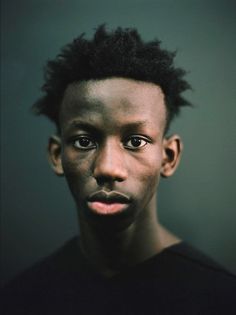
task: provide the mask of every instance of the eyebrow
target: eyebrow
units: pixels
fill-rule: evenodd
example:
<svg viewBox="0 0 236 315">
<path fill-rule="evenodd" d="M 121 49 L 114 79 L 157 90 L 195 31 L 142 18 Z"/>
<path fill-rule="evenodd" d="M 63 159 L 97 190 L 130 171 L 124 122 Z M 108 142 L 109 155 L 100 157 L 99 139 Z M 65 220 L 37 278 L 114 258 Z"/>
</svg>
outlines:
<svg viewBox="0 0 236 315">
<path fill-rule="evenodd" d="M 90 132 L 94 132 L 98 130 L 99 128 L 100 127 L 96 126 L 96 124 L 91 122 L 91 123 L 83 121 L 77 121 L 79 120 L 73 121 L 72 122 L 68 127 L 67 130 L 80 129 L 82 129 Z"/>
<path fill-rule="evenodd" d="M 99 124 L 98 126 L 95 121 L 91 122 L 86 122 L 83 120 L 74 120 L 73 122 L 72 120 L 70 127 L 69 125 L 68 129 L 82 129 L 90 131 L 94 131 L 100 129 L 101 129 Z M 127 122 L 120 126 L 122 129 L 127 130 L 127 131 L 136 129 L 147 126 L 148 125 L 148 121 L 145 120 L 143 121 Z"/>
<path fill-rule="evenodd" d="M 147 124 L 151 124 L 147 122 L 149 121 L 134 121 L 136 122 L 132 122 L 124 124 L 122 127 L 124 130 L 124 131 L 129 132 L 135 131 L 137 130 L 145 127 L 149 125 Z"/>
</svg>

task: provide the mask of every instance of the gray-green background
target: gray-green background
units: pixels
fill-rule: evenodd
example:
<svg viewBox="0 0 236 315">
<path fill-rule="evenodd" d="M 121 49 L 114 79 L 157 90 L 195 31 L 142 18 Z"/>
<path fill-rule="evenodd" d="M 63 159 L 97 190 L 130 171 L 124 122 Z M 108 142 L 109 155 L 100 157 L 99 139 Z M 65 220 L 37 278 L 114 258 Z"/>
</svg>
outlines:
<svg viewBox="0 0 236 315">
<path fill-rule="evenodd" d="M 159 216 L 162 222 L 181 237 L 201 249 L 231 270 L 236 272 L 236 169 L 236 103 L 236 68 L 235 64 L 236 50 L 235 32 L 236 28 L 236 8 L 235 1 L 225 0 L 178 0 L 122 0 L 118 1 L 64 0 L 3 0 L 1 14 L 2 32 L 1 41 L 2 57 L 1 78 L 1 200 L 2 205 L 1 224 L 1 241 L 3 280 L 4 282 L 42 257 L 48 254 L 77 232 L 77 220 L 75 207 L 64 180 L 55 176 L 48 167 L 46 156 L 47 137 L 55 128 L 44 118 L 35 117 L 29 113 L 30 106 L 40 95 L 39 89 L 43 81 L 42 68 L 46 60 L 54 57 L 62 46 L 84 31 L 90 36 L 97 25 L 106 21 L 110 29 L 119 26 L 136 26 L 146 40 L 157 37 L 163 41 L 163 47 L 173 50 L 178 49 L 176 63 L 189 71 L 188 78 L 194 89 L 185 95 L 195 104 L 195 109 L 185 109 L 181 116 L 174 124 L 172 130 L 182 134 L 185 146 L 184 155 L 179 169 L 174 177 L 161 182 L 159 201 Z"/>
</svg>

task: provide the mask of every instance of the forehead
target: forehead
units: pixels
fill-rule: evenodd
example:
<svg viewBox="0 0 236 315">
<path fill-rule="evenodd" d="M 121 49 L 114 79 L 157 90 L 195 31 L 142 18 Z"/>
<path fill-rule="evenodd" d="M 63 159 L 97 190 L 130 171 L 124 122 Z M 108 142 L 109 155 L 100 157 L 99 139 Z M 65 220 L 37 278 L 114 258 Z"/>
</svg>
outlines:
<svg viewBox="0 0 236 315">
<path fill-rule="evenodd" d="M 166 118 L 166 110 L 164 98 L 164 95 L 160 87 L 151 83 L 122 78 L 108 78 L 110 79 L 83 81 L 85 82 L 74 83 L 69 86 L 66 91 L 63 100 L 60 113 L 60 121 L 61 127 L 71 123 L 74 119 L 78 118 L 92 121 L 101 120 L 108 120 L 113 123 L 118 122 L 128 123 L 134 121 L 149 121 L 150 124 L 154 123 L 164 127 Z"/>
</svg>

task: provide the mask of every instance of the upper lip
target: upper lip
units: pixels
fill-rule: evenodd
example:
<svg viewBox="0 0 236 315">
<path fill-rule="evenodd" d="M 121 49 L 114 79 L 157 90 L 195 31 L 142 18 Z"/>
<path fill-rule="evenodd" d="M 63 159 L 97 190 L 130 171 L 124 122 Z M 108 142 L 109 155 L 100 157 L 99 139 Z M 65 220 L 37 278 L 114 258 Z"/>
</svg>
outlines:
<svg viewBox="0 0 236 315">
<path fill-rule="evenodd" d="M 113 191 L 107 192 L 103 190 L 92 193 L 88 198 L 88 201 L 92 202 L 97 201 L 107 203 L 130 203 L 130 198 L 126 195 L 122 193 L 115 191 Z"/>
</svg>

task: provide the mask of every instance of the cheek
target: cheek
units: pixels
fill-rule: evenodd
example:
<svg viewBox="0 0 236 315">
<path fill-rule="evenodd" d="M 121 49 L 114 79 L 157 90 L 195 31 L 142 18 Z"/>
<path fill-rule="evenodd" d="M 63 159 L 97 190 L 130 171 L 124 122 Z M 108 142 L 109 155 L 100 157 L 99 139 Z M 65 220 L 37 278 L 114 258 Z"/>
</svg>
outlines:
<svg viewBox="0 0 236 315">
<path fill-rule="evenodd" d="M 65 173 L 65 175 L 72 176 L 84 175 L 87 174 L 90 168 L 89 160 L 87 156 L 83 155 L 80 155 L 73 153 L 69 150 L 67 150 L 65 149 L 62 154 L 62 166 Z"/>
<path fill-rule="evenodd" d="M 162 163 L 162 160 L 159 153 L 158 155 L 155 155 L 155 158 L 151 158 L 144 160 L 146 161 L 141 161 L 137 167 L 134 178 L 134 185 L 139 183 L 139 187 L 140 192 L 141 193 L 145 192 L 149 195 L 154 193 L 155 192 L 159 182 L 160 176 L 161 167 Z"/>
<path fill-rule="evenodd" d="M 62 165 L 67 182 L 73 195 L 77 195 L 81 192 L 82 192 L 85 187 L 85 185 L 88 181 L 88 179 L 90 176 L 90 163 L 88 158 L 78 158 L 78 156 L 71 156 L 71 154 L 67 154 L 66 151 L 62 156 Z"/>
<path fill-rule="evenodd" d="M 160 175 L 159 171 L 155 172 L 154 171 L 149 173 L 151 174 L 143 176 L 140 180 L 144 194 L 149 195 L 147 196 L 153 195 L 156 191 L 159 183 Z"/>
</svg>

